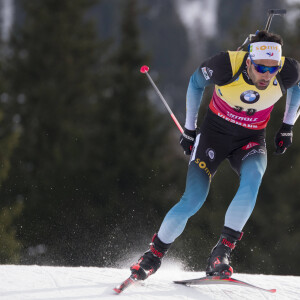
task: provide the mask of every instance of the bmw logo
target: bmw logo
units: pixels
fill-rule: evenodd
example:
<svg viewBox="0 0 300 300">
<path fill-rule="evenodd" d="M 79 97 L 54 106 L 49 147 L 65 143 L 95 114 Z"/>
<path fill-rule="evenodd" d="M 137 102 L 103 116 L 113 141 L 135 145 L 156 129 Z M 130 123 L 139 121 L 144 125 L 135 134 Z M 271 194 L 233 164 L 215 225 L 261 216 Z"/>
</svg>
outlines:
<svg viewBox="0 0 300 300">
<path fill-rule="evenodd" d="M 245 103 L 254 103 L 258 101 L 260 97 L 259 93 L 255 91 L 251 90 L 249 90 L 244 92 L 243 92 L 240 97 L 241 101 Z"/>
</svg>

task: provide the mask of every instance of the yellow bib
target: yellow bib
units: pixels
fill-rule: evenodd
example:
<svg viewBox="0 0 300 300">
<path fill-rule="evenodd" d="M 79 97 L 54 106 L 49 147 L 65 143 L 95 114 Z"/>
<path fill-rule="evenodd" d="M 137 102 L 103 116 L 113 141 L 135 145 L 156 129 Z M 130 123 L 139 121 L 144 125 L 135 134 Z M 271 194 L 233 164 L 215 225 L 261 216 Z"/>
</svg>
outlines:
<svg viewBox="0 0 300 300">
<path fill-rule="evenodd" d="M 218 97 L 219 97 L 229 105 L 233 108 L 238 108 L 243 111 L 251 110 L 258 111 L 266 109 L 272 106 L 281 98 L 283 94 L 279 83 L 276 77 L 272 79 L 268 87 L 264 90 L 259 90 L 253 85 L 246 83 L 241 73 L 236 80 L 230 83 L 223 86 L 215 85 L 215 91 Z M 232 68 L 232 75 L 236 74 L 241 66 L 246 53 L 245 51 L 228 51 Z M 281 61 L 282 67 L 286 57 L 282 57 Z"/>
</svg>

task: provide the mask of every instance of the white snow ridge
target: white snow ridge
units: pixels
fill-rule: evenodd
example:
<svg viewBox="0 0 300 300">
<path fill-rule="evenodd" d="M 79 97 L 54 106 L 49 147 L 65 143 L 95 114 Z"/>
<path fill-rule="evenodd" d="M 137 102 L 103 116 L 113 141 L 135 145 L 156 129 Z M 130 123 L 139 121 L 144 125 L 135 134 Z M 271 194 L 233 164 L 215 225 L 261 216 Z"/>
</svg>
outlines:
<svg viewBox="0 0 300 300">
<path fill-rule="evenodd" d="M 130 287 L 121 294 L 117 294 L 112 290 L 130 275 L 129 269 L 121 269 L 86 267 L 79 267 L 75 268 L 65 267 L 53 267 L 2 265 L 0 268 L 0 299 L 3 300 L 37 299 L 42 300 L 65 300 L 114 299 L 155 300 L 159 299 L 170 300 L 182 299 L 187 300 L 236 299 L 240 300 L 249 299 L 253 300 L 266 299 L 289 300 L 296 299 L 300 299 L 300 277 L 292 276 L 279 276 L 234 274 L 235 279 L 239 279 L 258 286 L 269 289 L 275 288 L 278 291 L 274 294 L 254 289 L 238 286 L 222 285 L 193 286 L 189 287 L 174 284 L 172 280 L 178 280 L 195 278 L 204 276 L 204 272 L 185 272 L 175 267 L 164 266 L 155 274 L 148 278 L 145 282 L 136 284 Z"/>
</svg>

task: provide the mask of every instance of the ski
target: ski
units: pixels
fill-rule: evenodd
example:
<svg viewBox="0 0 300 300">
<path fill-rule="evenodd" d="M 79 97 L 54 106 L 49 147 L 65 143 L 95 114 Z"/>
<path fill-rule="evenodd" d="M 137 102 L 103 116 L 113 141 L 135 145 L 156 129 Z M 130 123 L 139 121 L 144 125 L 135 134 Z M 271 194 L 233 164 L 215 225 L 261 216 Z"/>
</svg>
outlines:
<svg viewBox="0 0 300 300">
<path fill-rule="evenodd" d="M 228 278 L 222 278 L 219 276 L 209 276 L 205 277 L 187 280 L 174 281 L 175 284 L 190 285 L 199 285 L 218 284 L 222 284 L 237 285 L 246 287 L 253 288 L 272 293 L 276 293 L 276 289 L 267 289 L 256 286 L 243 281 L 238 280 L 230 277 Z"/>
<path fill-rule="evenodd" d="M 122 292 L 130 286 L 134 284 L 137 280 L 137 275 L 135 274 L 133 274 L 124 281 L 117 287 L 116 286 L 113 290 L 118 294 L 122 293 Z"/>
</svg>

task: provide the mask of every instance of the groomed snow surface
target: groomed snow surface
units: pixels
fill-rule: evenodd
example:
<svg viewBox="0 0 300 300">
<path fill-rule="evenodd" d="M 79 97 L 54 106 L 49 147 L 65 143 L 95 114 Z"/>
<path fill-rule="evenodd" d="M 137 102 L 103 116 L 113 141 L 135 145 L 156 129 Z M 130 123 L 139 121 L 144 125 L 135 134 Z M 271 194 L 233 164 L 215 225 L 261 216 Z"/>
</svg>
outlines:
<svg viewBox="0 0 300 300">
<path fill-rule="evenodd" d="M 0 300 L 36 299 L 43 300 L 58 300 L 119 299 L 132 299 L 137 300 L 142 299 L 149 299 L 153 300 L 160 299 L 168 300 L 185 299 L 204 299 L 208 300 L 213 299 L 249 299 L 253 300 L 264 299 L 300 299 L 300 277 L 292 276 L 279 276 L 234 274 L 235 278 L 269 289 L 276 288 L 277 292 L 274 294 L 244 287 L 224 285 L 219 285 L 197 286 L 189 287 L 173 284 L 173 280 L 189 279 L 204 276 L 204 272 L 188 272 L 182 271 L 175 263 L 164 265 L 157 273 L 148 278 L 145 282 L 137 284 L 129 288 L 119 295 L 113 292 L 113 288 L 118 285 L 131 274 L 128 269 L 99 268 L 91 267 L 79 267 L 75 268 L 65 267 L 28 266 L 6 265 L 0 266 Z"/>
</svg>

